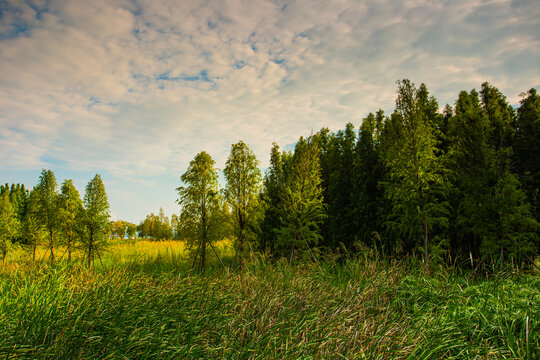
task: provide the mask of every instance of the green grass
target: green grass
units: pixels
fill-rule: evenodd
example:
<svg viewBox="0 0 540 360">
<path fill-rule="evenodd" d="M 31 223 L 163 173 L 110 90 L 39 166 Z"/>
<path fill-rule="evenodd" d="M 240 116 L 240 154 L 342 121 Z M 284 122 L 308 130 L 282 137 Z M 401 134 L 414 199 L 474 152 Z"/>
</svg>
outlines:
<svg viewBox="0 0 540 360">
<path fill-rule="evenodd" d="M 257 359 L 530 359 L 540 359 L 540 278 L 536 276 L 508 274 L 470 280 L 467 275 L 451 269 L 441 268 L 428 277 L 420 271 L 421 265 L 413 263 L 388 263 L 376 260 L 355 259 L 342 264 L 328 263 L 291 266 L 283 262 L 248 264 L 241 273 L 224 272 L 219 266 L 212 266 L 205 278 L 190 272 L 189 267 L 180 257 L 155 254 L 146 258 L 125 257 L 121 264 L 103 259 L 105 264 L 91 271 L 81 267 L 62 264 L 53 267 L 25 265 L 7 266 L 0 271 L 0 358 L 174 359 L 194 358 Z"/>
</svg>

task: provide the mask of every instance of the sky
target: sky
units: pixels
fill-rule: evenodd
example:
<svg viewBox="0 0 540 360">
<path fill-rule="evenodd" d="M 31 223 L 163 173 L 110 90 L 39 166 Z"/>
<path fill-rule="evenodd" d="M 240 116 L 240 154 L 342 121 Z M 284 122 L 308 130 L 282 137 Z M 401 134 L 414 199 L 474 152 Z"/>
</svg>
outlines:
<svg viewBox="0 0 540 360">
<path fill-rule="evenodd" d="M 180 177 L 198 152 L 205 150 L 215 159 L 217 167 L 223 170 L 231 145 L 243 139 L 255 152 L 263 170 L 268 164 L 272 141 L 288 150 L 298 138 L 327 127 L 336 132 L 350 122 L 359 127 L 364 116 L 381 108 L 390 114 L 394 109 L 398 79 L 408 78 L 418 85 L 423 82 L 441 105 L 454 104 L 460 90 L 478 89 L 485 80 L 500 89 L 512 105 L 519 104 L 520 94 L 534 87 L 540 90 L 540 3 L 536 0 L 359 1 L 349 0 L 151 0 L 86 0 L 44 1 L 0 0 L 0 183 L 23 183 L 29 188 L 37 184 L 42 169 L 53 169 L 59 183 L 71 178 L 83 197 L 86 184 L 99 172 L 104 181 L 113 218 L 137 222 L 162 207 L 167 215 L 179 212 L 176 188 L 181 186 Z"/>
</svg>

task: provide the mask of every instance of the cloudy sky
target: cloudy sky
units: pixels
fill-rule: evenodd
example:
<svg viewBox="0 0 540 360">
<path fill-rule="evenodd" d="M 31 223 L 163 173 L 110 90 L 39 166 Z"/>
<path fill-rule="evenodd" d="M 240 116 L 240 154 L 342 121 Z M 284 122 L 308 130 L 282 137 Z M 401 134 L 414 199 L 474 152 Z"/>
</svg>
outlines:
<svg viewBox="0 0 540 360">
<path fill-rule="evenodd" d="M 163 206 L 167 214 L 180 211 L 175 203 L 179 178 L 195 154 L 206 149 L 223 169 L 231 144 L 242 139 L 252 147 L 265 168 L 273 140 L 283 147 L 291 146 L 297 138 L 325 126 L 337 131 L 350 121 L 359 126 L 363 117 L 372 110 L 393 111 L 397 79 L 408 78 L 417 84 L 424 82 L 441 105 L 454 103 L 459 90 L 477 88 L 486 80 L 501 90 L 512 104 L 519 104 L 519 93 L 540 85 L 540 3 L 536 0 L 511 1 L 499 0 L 396 1 L 392 0 L 355 1 L 351 0 L 152 0 L 100 0 L 46 1 L 0 0 L 0 181 L 35 186 L 42 168 L 53 169 L 59 182 L 71 177 L 83 196 L 85 184 L 98 172 L 104 178 L 113 217 L 137 222 Z"/>
</svg>

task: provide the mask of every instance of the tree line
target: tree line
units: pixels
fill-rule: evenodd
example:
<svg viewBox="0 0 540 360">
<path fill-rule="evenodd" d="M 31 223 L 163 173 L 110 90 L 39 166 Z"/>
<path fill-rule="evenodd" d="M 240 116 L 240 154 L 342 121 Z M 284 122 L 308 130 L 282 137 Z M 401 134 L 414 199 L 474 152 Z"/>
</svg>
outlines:
<svg viewBox="0 0 540 360">
<path fill-rule="evenodd" d="M 181 209 L 178 234 L 190 241 L 194 265 L 203 271 L 208 251 L 217 254 L 212 244 L 214 240 L 233 234 L 235 241 L 235 255 L 232 266 L 239 265 L 247 254 L 257 252 L 292 261 L 300 257 L 317 259 L 321 255 L 352 253 L 363 248 L 371 248 L 388 256 L 421 255 L 428 272 L 432 261 L 477 265 L 487 261 L 502 268 L 505 263 L 522 266 L 539 254 L 540 124 L 540 99 L 535 88 L 523 94 L 518 109 L 513 108 L 498 89 L 487 83 L 482 84 L 480 91 L 460 91 L 454 106 L 446 105 L 441 113 L 438 103 L 423 84 L 417 87 L 409 80 L 397 81 L 396 109 L 388 116 L 381 110 L 364 117 L 358 132 L 350 122 L 342 131 L 332 132 L 325 128 L 297 142 L 293 151 L 282 151 L 275 142 L 271 150 L 270 166 L 263 177 L 256 157 L 244 142 L 233 144 L 224 171 L 226 183 L 223 189 L 218 189 L 218 171 L 211 156 L 204 151 L 196 155 L 181 178 L 182 186 L 178 188 Z"/>
<path fill-rule="evenodd" d="M 394 111 L 388 116 L 381 109 L 364 117 L 358 130 L 349 122 L 343 130 L 332 132 L 326 128 L 298 140 L 293 151 L 282 151 L 275 142 L 270 150 L 270 165 L 263 177 L 256 155 L 243 141 L 233 144 L 223 172 L 226 184 L 220 189 L 215 161 L 205 150 L 196 155 L 180 179 L 182 184 L 178 187 L 180 214 L 167 218 L 161 208 L 158 215 L 150 214 L 138 226 L 124 221 L 109 222 L 108 201 L 100 175 L 89 181 L 83 201 L 70 180 L 63 181 L 59 193 L 54 175 L 50 170 L 42 170 L 38 185 L 30 192 L 20 184 L 0 187 L 0 249 L 4 258 L 14 241 L 31 246 L 35 258 L 37 243 L 44 243 L 50 252 L 50 261 L 56 261 L 55 246 L 64 244 L 70 261 L 73 248 L 82 248 L 88 267 L 99 256 L 109 236 L 160 239 L 176 238 L 186 240 L 191 252 L 192 264 L 204 272 L 209 252 L 219 258 L 213 242 L 226 237 L 234 239 L 234 254 L 231 267 L 241 266 L 245 257 L 258 253 L 273 258 L 284 258 L 291 262 L 301 258 L 317 260 L 322 256 L 342 256 L 368 248 L 388 256 L 421 255 L 428 271 L 432 261 L 476 265 L 485 262 L 497 263 L 501 269 L 506 262 L 520 267 L 531 262 L 540 251 L 540 97 L 534 88 L 523 94 L 518 108 L 512 107 L 498 89 L 487 83 L 482 84 L 480 91 L 460 91 L 454 106 L 446 105 L 441 113 L 438 103 L 423 84 L 418 87 L 408 80 L 397 81 L 397 97 Z"/>
<path fill-rule="evenodd" d="M 94 263 L 96 256 L 100 259 L 101 253 L 107 241 L 107 231 L 109 227 L 109 206 L 104 185 L 99 174 L 88 182 L 83 200 L 71 180 L 64 180 L 58 192 L 58 184 L 54 173 L 50 170 L 43 169 L 41 173 L 38 184 L 30 191 L 20 184 L 4 185 L 0 186 L 0 248 L 4 262 L 9 251 L 14 243 L 19 243 L 31 248 L 33 261 L 36 261 L 36 254 L 38 245 L 43 244 L 49 252 L 49 259 L 53 264 L 58 257 L 57 251 L 58 245 L 63 245 L 66 250 L 60 257 L 67 255 L 67 260 L 71 263 L 73 250 L 80 249 L 84 252 L 83 259 L 89 267 Z"/>
</svg>

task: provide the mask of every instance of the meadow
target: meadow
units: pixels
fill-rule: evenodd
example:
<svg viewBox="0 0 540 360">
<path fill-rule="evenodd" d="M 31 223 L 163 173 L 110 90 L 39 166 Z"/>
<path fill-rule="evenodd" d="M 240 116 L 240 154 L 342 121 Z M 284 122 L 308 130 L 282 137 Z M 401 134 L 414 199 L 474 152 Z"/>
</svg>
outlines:
<svg viewBox="0 0 540 360">
<path fill-rule="evenodd" d="M 285 261 L 254 260 L 246 262 L 242 271 L 225 271 L 215 257 L 210 258 L 211 265 L 204 277 L 191 271 L 184 244 L 176 241 L 115 241 L 92 269 L 63 260 L 55 265 L 46 263 L 46 249 L 39 249 L 38 264 L 33 264 L 23 248 L 14 252 L 0 272 L 0 356 L 4 358 L 63 359 L 195 359 L 201 358 L 250 359 L 540 359 L 540 277 L 536 274 L 526 274 L 509 271 L 489 274 L 463 271 L 458 267 L 438 266 L 429 277 L 423 273 L 421 262 L 412 258 L 389 260 L 368 252 L 345 260 L 289 264 Z M 233 255 L 230 242 L 217 243 L 218 251 L 227 265 Z"/>
</svg>

